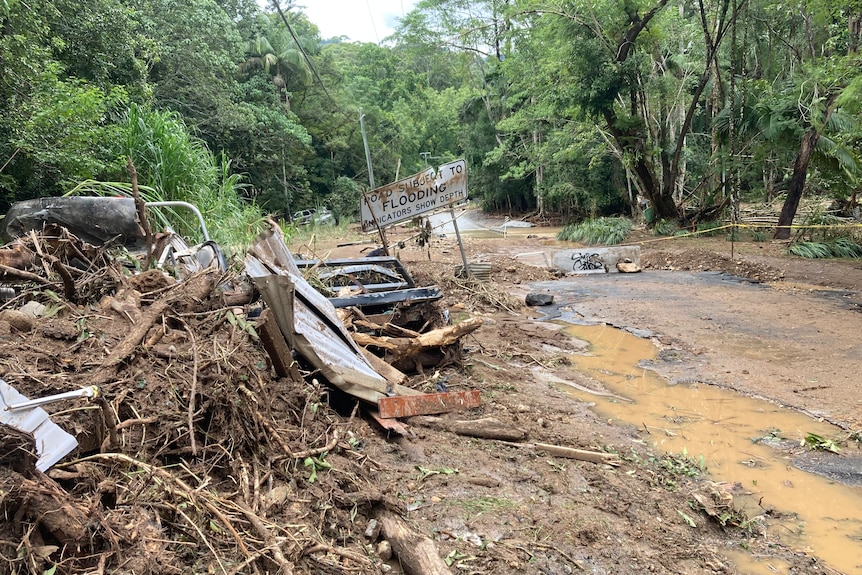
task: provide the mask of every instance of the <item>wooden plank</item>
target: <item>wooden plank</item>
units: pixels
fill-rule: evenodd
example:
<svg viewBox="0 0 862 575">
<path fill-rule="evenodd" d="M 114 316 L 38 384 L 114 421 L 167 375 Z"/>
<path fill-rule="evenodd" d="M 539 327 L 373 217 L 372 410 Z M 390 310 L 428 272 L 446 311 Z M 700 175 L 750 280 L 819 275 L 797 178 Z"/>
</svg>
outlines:
<svg viewBox="0 0 862 575">
<path fill-rule="evenodd" d="M 408 425 L 396 419 L 390 418 L 382 418 L 376 410 L 369 410 L 369 415 L 383 428 L 389 431 L 391 431 L 400 435 L 407 435 L 410 433 Z"/>
<path fill-rule="evenodd" d="M 299 376 L 298 371 L 293 366 L 293 358 L 289 347 L 285 339 L 271 314 L 271 310 L 267 308 L 263 310 L 257 323 L 256 327 L 263 345 L 272 362 L 276 374 L 281 377 L 294 376 Z"/>
<path fill-rule="evenodd" d="M 445 413 L 481 406 L 481 398 L 478 389 L 470 391 L 436 393 L 405 396 L 384 397 L 378 400 L 378 410 L 382 418 L 394 418 Z"/>
</svg>

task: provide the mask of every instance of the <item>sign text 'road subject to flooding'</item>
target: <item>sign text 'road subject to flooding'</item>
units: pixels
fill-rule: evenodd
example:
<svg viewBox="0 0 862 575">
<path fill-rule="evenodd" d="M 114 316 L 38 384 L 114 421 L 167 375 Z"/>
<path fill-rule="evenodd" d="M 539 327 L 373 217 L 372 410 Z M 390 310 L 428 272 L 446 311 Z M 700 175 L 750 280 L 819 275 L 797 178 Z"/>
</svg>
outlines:
<svg viewBox="0 0 862 575">
<path fill-rule="evenodd" d="M 362 231 L 372 231 L 378 226 L 383 227 L 412 218 L 417 215 L 467 199 L 467 172 L 465 160 L 461 159 L 440 166 L 436 174 L 432 168 L 395 182 L 368 192 L 360 199 Z"/>
</svg>

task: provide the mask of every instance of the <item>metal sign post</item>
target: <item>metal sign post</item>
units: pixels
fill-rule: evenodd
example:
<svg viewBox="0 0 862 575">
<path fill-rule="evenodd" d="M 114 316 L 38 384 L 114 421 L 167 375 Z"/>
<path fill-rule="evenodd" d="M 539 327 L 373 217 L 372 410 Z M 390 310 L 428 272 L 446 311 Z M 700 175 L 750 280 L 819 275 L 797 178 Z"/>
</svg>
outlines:
<svg viewBox="0 0 862 575">
<path fill-rule="evenodd" d="M 466 256 L 456 217 L 455 216 L 453 204 L 449 204 L 449 209 L 457 239 L 466 277 L 470 277 L 471 275 Z"/>
<path fill-rule="evenodd" d="M 379 236 L 381 240 L 383 249 L 386 256 L 390 256 L 388 243 L 386 235 L 384 230 L 379 224 L 375 215 L 374 216 L 374 211 L 367 197 L 366 192 L 362 192 L 362 197 L 366 204 L 374 220 Z"/>
</svg>

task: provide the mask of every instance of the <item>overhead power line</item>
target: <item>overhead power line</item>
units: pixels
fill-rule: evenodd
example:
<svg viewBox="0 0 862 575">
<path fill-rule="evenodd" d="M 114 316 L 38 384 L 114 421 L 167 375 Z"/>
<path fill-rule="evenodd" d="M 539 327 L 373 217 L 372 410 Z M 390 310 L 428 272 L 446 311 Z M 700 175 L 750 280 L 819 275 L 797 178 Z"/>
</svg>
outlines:
<svg viewBox="0 0 862 575">
<path fill-rule="evenodd" d="M 303 47 L 281 8 L 278 0 L 271 0 L 272 4 L 279 14 L 288 31 L 296 44 L 305 61 L 309 67 L 320 86 L 335 108 L 348 119 L 352 119 L 352 116 L 348 115 L 338 104 L 329 92 L 312 61 Z"/>
</svg>

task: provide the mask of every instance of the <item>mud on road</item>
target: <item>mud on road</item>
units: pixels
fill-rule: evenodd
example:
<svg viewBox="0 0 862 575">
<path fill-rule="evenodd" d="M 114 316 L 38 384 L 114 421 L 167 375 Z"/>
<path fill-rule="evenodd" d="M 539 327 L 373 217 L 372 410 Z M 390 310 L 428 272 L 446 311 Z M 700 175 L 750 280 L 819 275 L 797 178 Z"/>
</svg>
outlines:
<svg viewBox="0 0 862 575">
<path fill-rule="evenodd" d="M 862 395 L 858 390 L 858 374 L 862 372 L 862 346 L 858 337 L 862 292 L 862 264 L 854 261 L 811 261 L 784 254 L 783 244 L 753 243 L 731 245 L 722 238 L 642 244 L 644 272 L 542 279 L 536 269 L 523 266 L 513 256 L 556 248 L 560 245 L 538 228 L 529 239 L 523 235 L 497 239 L 465 239 L 469 259 L 495 262 L 494 291 L 519 299 L 531 290 L 554 293 L 554 306 L 499 314 L 478 293 L 450 293 L 447 303 L 489 317 L 479 335 L 467 385 L 482 385 L 494 399 L 487 408 L 526 428 L 539 441 L 630 453 L 632 468 L 604 470 L 587 465 L 569 465 L 564 473 L 546 474 L 530 497 L 544 502 L 559 530 L 546 524 L 540 536 L 552 539 L 574 557 L 585 560 L 588 572 L 638 573 L 649 570 L 671 573 L 747 572 L 836 573 L 802 542 L 781 542 L 767 526 L 775 509 L 748 509 L 750 522 L 742 529 L 700 522 L 695 530 L 682 517 L 692 509 L 693 491 L 713 489 L 708 481 L 686 478 L 685 464 L 668 464 L 668 455 L 641 450 L 652 442 L 643 428 L 607 426 L 590 406 L 589 395 L 576 400 L 552 384 L 559 378 L 602 393 L 608 391 L 569 363 L 572 354 L 587 352 L 580 343 L 561 333 L 553 319 L 613 325 L 654 341 L 659 353 L 647 366 L 670 384 L 697 382 L 757 398 L 812 418 L 834 424 L 834 437 L 845 439 L 841 455 L 813 451 L 787 441 L 784 457 L 800 467 L 838 481 L 858 494 L 862 470 L 859 441 Z M 444 240 L 430 252 L 435 264 L 404 249 L 400 256 L 421 269 L 433 269 L 441 282 L 439 260 L 455 265 L 458 249 Z M 634 538 L 638 544 L 623 544 L 633 556 L 598 559 L 606 550 L 592 554 L 583 550 L 617 538 Z M 855 549 L 846 549 L 839 572 L 862 573 Z M 499 488 L 515 501 L 525 486 L 514 481 Z M 530 456 L 533 470 L 554 464 L 548 458 Z M 583 473 L 597 474 L 604 479 L 583 486 Z M 627 479 L 613 488 L 599 484 L 610 477 Z M 568 529 L 581 524 L 597 536 L 592 543 L 582 530 Z M 667 470 L 684 468 L 683 477 L 662 475 Z M 607 487 L 613 491 L 611 499 L 594 499 Z"/>
</svg>

